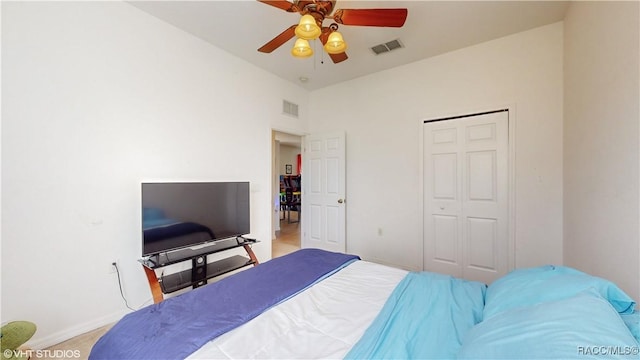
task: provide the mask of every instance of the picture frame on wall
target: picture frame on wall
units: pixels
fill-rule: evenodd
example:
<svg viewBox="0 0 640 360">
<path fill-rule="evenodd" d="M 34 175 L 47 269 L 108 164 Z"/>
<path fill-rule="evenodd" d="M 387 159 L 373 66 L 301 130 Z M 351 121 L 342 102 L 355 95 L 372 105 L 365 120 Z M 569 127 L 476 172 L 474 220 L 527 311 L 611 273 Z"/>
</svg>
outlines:
<svg viewBox="0 0 640 360">
<path fill-rule="evenodd" d="M 290 164 L 286 164 L 285 167 L 285 173 L 288 174 L 292 174 L 292 165 Z"/>
</svg>

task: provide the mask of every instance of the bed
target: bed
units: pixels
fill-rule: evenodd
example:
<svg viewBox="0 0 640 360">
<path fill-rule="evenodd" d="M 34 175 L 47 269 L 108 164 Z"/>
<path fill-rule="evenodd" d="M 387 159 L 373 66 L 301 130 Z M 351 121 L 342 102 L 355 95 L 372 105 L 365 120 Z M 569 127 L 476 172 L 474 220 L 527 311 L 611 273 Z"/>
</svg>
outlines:
<svg viewBox="0 0 640 360">
<path fill-rule="evenodd" d="M 634 301 L 614 284 L 567 267 L 551 266 L 517 270 L 487 286 L 480 283 L 429 272 L 410 272 L 361 260 L 356 256 L 313 249 L 303 249 L 205 286 L 128 314 L 100 339 L 92 349 L 89 359 L 247 359 L 252 358 L 305 359 L 312 358 L 383 359 L 433 359 L 594 358 L 638 358 L 640 324 Z"/>
</svg>

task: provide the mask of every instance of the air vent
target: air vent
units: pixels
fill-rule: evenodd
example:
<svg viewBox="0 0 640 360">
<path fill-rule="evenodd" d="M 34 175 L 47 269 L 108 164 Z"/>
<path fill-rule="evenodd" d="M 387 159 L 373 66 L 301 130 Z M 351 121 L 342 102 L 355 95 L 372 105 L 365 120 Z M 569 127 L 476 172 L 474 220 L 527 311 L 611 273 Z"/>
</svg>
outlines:
<svg viewBox="0 0 640 360">
<path fill-rule="evenodd" d="M 283 100 L 283 113 L 293 116 L 297 118 L 298 116 L 298 105 L 294 103 L 290 102 L 286 100 Z"/>
<path fill-rule="evenodd" d="M 397 39 L 388 42 L 371 47 L 371 50 L 377 55 L 395 50 L 404 47 L 401 42 Z"/>
</svg>

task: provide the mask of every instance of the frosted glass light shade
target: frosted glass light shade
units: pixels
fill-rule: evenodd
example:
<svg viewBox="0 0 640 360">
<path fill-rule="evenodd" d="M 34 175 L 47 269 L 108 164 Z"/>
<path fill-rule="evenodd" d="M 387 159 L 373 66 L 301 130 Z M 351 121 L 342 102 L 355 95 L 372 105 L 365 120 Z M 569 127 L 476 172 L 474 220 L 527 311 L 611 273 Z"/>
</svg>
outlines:
<svg viewBox="0 0 640 360">
<path fill-rule="evenodd" d="M 337 54 L 345 52 L 347 48 L 347 45 L 344 41 L 342 36 L 339 32 L 335 31 L 330 34 L 326 43 L 324 47 L 326 52 L 330 54 Z"/>
<path fill-rule="evenodd" d="M 304 39 L 297 39 L 291 52 L 294 57 L 304 58 L 309 57 L 313 55 L 313 51 L 310 46 L 308 41 Z"/>
<path fill-rule="evenodd" d="M 316 22 L 315 18 L 309 14 L 302 16 L 302 17 L 298 25 L 295 30 L 296 36 L 302 39 L 309 40 L 317 39 L 321 33 L 321 29 Z"/>
</svg>

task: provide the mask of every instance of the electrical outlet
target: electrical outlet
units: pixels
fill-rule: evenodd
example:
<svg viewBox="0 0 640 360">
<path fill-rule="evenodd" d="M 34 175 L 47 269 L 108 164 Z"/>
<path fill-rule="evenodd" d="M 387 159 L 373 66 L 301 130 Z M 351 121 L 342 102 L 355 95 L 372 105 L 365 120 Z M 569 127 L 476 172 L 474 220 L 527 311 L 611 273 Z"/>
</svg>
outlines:
<svg viewBox="0 0 640 360">
<path fill-rule="evenodd" d="M 112 261 L 109 268 L 109 272 L 107 273 L 111 274 L 116 273 L 117 269 L 116 271 L 117 260 L 113 260 L 115 261 Z"/>
</svg>

